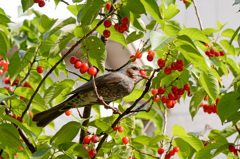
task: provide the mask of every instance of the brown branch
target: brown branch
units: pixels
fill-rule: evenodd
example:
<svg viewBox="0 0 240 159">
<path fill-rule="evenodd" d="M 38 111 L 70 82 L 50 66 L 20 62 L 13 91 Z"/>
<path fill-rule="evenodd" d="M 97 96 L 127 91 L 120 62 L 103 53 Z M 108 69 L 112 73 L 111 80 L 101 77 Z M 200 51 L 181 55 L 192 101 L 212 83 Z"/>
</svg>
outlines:
<svg viewBox="0 0 240 159">
<path fill-rule="evenodd" d="M 117 69 L 105 68 L 106 71 L 112 72 L 116 72 L 120 70 L 126 66 L 131 62 L 129 61 L 125 63 L 125 64 L 118 68 Z"/>
<path fill-rule="evenodd" d="M 21 122 L 28 109 L 29 109 L 31 104 L 33 100 L 33 99 L 37 93 L 41 86 L 49 75 L 53 72 L 54 68 L 55 70 L 56 68 L 67 56 L 68 55 L 84 40 L 94 32 L 108 17 L 109 16 L 111 16 L 118 8 L 122 7 L 122 5 L 112 11 L 109 15 L 105 17 L 100 21 L 98 23 L 92 30 L 81 39 L 76 42 L 67 52 L 67 53 L 63 55 L 61 59 L 50 69 L 41 81 L 34 92 L 29 101 L 26 108 L 25 109 L 22 114 L 21 119 L 20 117 L 20 122 Z"/>
<path fill-rule="evenodd" d="M 66 68 L 65 70 L 68 71 L 68 72 L 73 74 L 84 80 L 88 82 L 89 80 L 85 78 L 74 72 Z"/>
<path fill-rule="evenodd" d="M 156 156 L 155 156 L 151 154 L 146 153 L 138 149 L 131 145 L 129 146 L 131 147 L 140 153 L 144 155 L 150 156 L 154 158 L 160 159 L 160 157 Z"/>
<path fill-rule="evenodd" d="M 165 109 L 164 116 L 164 121 L 163 134 L 164 136 L 166 134 L 167 126 L 167 107 L 163 104 Z M 165 140 L 163 140 L 161 144 L 164 145 L 165 144 Z M 163 159 L 164 156 L 161 156 L 161 159 Z"/>
<path fill-rule="evenodd" d="M 145 95 L 149 90 L 151 85 L 151 82 L 155 74 L 159 69 L 158 69 L 154 70 L 154 71 L 152 75 L 146 84 L 145 90 L 143 92 L 139 98 L 125 111 L 120 115 L 118 117 L 111 126 L 112 128 L 117 125 L 122 118 L 126 115 L 130 113 L 131 113 L 131 111 L 137 104 Z M 109 134 L 105 134 L 99 143 L 96 149 L 97 151 L 98 152 L 102 146 L 105 140 L 107 139 L 108 135 Z"/>
<path fill-rule="evenodd" d="M 239 123 L 235 124 L 235 127 L 239 134 L 240 134 L 240 128 L 238 124 Z"/>
<path fill-rule="evenodd" d="M 80 118 L 84 118 L 83 117 L 81 114 L 80 110 L 77 108 L 78 113 Z"/>
<path fill-rule="evenodd" d="M 200 30 L 203 30 L 203 27 L 202 23 L 199 12 L 198 11 L 197 6 L 195 0 L 192 0 L 195 10 L 198 20 L 200 26 Z"/>
<path fill-rule="evenodd" d="M 66 3 L 64 4 L 69 5 L 69 3 L 64 0 L 61 0 L 61 2 Z"/>
<path fill-rule="evenodd" d="M 21 137 L 29 149 L 32 153 L 36 152 L 36 149 L 33 145 L 30 140 L 25 134 L 23 130 L 18 127 L 17 128 L 17 129 Z"/>
</svg>

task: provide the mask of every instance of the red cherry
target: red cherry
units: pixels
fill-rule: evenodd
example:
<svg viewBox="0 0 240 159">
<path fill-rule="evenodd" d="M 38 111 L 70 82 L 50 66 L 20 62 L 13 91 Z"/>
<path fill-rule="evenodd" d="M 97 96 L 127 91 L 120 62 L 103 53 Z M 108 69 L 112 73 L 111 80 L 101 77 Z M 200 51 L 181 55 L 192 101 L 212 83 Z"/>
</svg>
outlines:
<svg viewBox="0 0 240 159">
<path fill-rule="evenodd" d="M 223 56 L 225 55 L 224 51 L 220 51 L 220 55 Z"/>
<path fill-rule="evenodd" d="M 42 72 L 43 74 L 44 68 L 42 66 L 38 66 L 37 68 L 37 72 L 41 74 Z"/>
<path fill-rule="evenodd" d="M 162 68 L 164 67 L 166 62 L 165 61 L 165 60 L 161 58 L 161 60 L 160 58 L 157 62 L 159 67 Z"/>
<path fill-rule="evenodd" d="M 129 140 L 130 139 L 126 136 L 122 138 L 122 141 L 124 144 L 128 144 Z"/>
<path fill-rule="evenodd" d="M 10 77 L 5 77 L 4 80 L 5 85 L 6 84 L 10 84 Z"/>
<path fill-rule="evenodd" d="M 164 153 L 164 149 L 160 147 L 158 149 L 158 154 L 161 155 Z"/>
<path fill-rule="evenodd" d="M 20 99 L 22 100 L 26 99 L 24 97 L 20 96 Z"/>
<path fill-rule="evenodd" d="M 89 148 L 86 146 L 82 144 L 83 147 L 88 151 L 89 151 Z"/>
<path fill-rule="evenodd" d="M 5 60 L 1 60 L 0 64 L 3 66 L 3 67 L 8 65 L 8 64 Z"/>
<path fill-rule="evenodd" d="M 133 55 L 131 55 L 130 58 L 132 58 L 135 58 L 133 60 L 132 61 L 132 62 L 136 61 L 136 58 L 133 57 L 135 56 Z"/>
<path fill-rule="evenodd" d="M 168 108 L 171 108 L 173 104 L 172 100 L 168 99 L 167 99 L 166 103 Z"/>
<path fill-rule="evenodd" d="M 125 15 L 122 19 L 122 24 L 128 24 L 129 22 L 129 18 L 126 16 Z"/>
<path fill-rule="evenodd" d="M 210 143 L 206 142 L 204 143 L 204 147 L 208 145 Z"/>
<path fill-rule="evenodd" d="M 170 75 L 172 72 L 172 71 L 171 67 L 168 67 L 168 66 L 164 68 L 164 72 L 166 75 Z"/>
<path fill-rule="evenodd" d="M 176 86 L 172 86 L 171 90 L 174 94 L 178 94 L 178 87 Z"/>
<path fill-rule="evenodd" d="M 218 57 L 220 56 L 220 52 L 215 52 L 215 56 Z"/>
<path fill-rule="evenodd" d="M 0 75 L 3 75 L 3 71 L 4 70 L 0 69 Z"/>
<path fill-rule="evenodd" d="M 177 70 L 177 63 L 175 62 L 174 61 L 171 65 L 172 70 Z"/>
<path fill-rule="evenodd" d="M 184 68 L 183 69 L 183 65 L 182 67 L 179 67 L 176 69 L 180 72 L 182 72 Z"/>
<path fill-rule="evenodd" d="M 171 157 L 172 156 L 168 153 L 166 154 L 165 155 L 165 159 L 170 159 Z"/>
<path fill-rule="evenodd" d="M 210 54 L 210 50 L 207 50 L 206 52 L 205 50 L 205 54 L 208 56 L 210 56 L 211 52 Z"/>
<path fill-rule="evenodd" d="M 207 43 L 205 43 L 205 46 L 207 47 L 211 46 Z"/>
<path fill-rule="evenodd" d="M 8 66 L 3 66 L 3 70 L 7 71 L 8 70 Z"/>
<path fill-rule="evenodd" d="M 154 102 L 158 102 L 160 98 L 158 95 L 157 95 L 154 101 Z"/>
<path fill-rule="evenodd" d="M 178 95 L 183 95 L 184 93 L 184 89 L 183 88 L 179 88 L 178 91 Z"/>
<path fill-rule="evenodd" d="M 190 85 L 189 84 L 185 84 L 184 86 L 184 90 L 189 91 L 190 91 Z"/>
<path fill-rule="evenodd" d="M 124 130 L 125 129 L 121 126 L 118 126 L 118 132 L 123 132 Z"/>
<path fill-rule="evenodd" d="M 148 54 L 149 56 L 153 56 L 154 57 L 155 56 L 155 52 L 151 52 L 151 50 L 149 50 Z"/>
<path fill-rule="evenodd" d="M 221 98 L 217 98 L 216 101 L 216 105 L 217 105 L 220 99 Z"/>
<path fill-rule="evenodd" d="M 36 3 L 38 3 L 42 0 L 33 0 L 35 4 Z"/>
<path fill-rule="evenodd" d="M 89 69 L 89 65 L 86 63 L 82 63 L 82 65 L 80 69 L 84 72 L 85 72 Z"/>
<path fill-rule="evenodd" d="M 78 60 L 79 59 L 74 56 L 71 56 L 69 61 L 71 64 L 75 64 Z"/>
<path fill-rule="evenodd" d="M 160 95 L 165 93 L 165 88 L 163 87 L 159 87 L 158 90 L 158 94 L 160 94 Z"/>
<path fill-rule="evenodd" d="M 152 94 L 155 95 L 158 93 L 158 89 L 152 89 Z"/>
<path fill-rule="evenodd" d="M 210 51 L 211 54 L 215 54 L 215 52 L 214 48 L 211 48 Z"/>
<path fill-rule="evenodd" d="M 125 24 L 121 24 L 119 27 L 118 31 L 121 33 L 123 33 L 123 32 L 128 30 L 128 26 Z"/>
<path fill-rule="evenodd" d="M 148 61 L 152 61 L 154 57 L 150 55 L 147 55 L 147 59 Z"/>
<path fill-rule="evenodd" d="M 167 97 L 166 96 L 162 96 L 161 98 L 161 102 L 164 103 L 168 102 L 167 101 Z"/>
<path fill-rule="evenodd" d="M 83 140 L 84 144 L 89 144 L 91 140 L 91 137 L 89 136 L 85 136 Z"/>
<path fill-rule="evenodd" d="M 235 150 L 235 146 L 233 145 L 229 145 L 229 148 L 228 148 L 230 152 L 234 152 Z"/>
<path fill-rule="evenodd" d="M 179 59 L 175 62 L 177 62 L 177 67 L 181 67 L 184 66 L 184 63 L 182 59 Z"/>
<path fill-rule="evenodd" d="M 97 71 L 98 70 L 94 67 L 90 67 L 92 68 L 89 68 L 88 73 L 90 75 L 96 75 Z"/>
<path fill-rule="evenodd" d="M 107 3 L 106 5 L 106 9 L 109 10 L 110 10 L 111 6 L 111 4 Z"/>
<path fill-rule="evenodd" d="M 109 28 L 112 24 L 111 20 L 110 19 L 106 19 L 104 22 L 104 26 L 107 28 Z"/>
<path fill-rule="evenodd" d="M 140 51 L 137 51 L 135 55 L 138 55 L 136 58 L 140 59 L 142 57 L 142 55 Z M 138 54 L 139 54 L 139 55 Z"/>
<path fill-rule="evenodd" d="M 240 151 L 239 149 L 235 149 L 234 154 L 236 156 L 238 156 L 238 152 Z"/>
<path fill-rule="evenodd" d="M 103 32 L 103 36 L 106 38 L 108 38 L 110 35 L 110 31 L 108 30 L 104 30 Z"/>
<path fill-rule="evenodd" d="M 168 98 L 172 100 L 176 99 L 175 98 L 175 95 L 171 92 L 168 94 Z"/>
<path fill-rule="evenodd" d="M 38 3 L 39 7 L 44 7 L 45 6 L 45 2 L 42 0 Z"/>
<path fill-rule="evenodd" d="M 96 135 L 95 135 L 91 137 L 91 141 L 94 143 L 97 143 L 99 141 L 99 137 Z"/>
<path fill-rule="evenodd" d="M 117 22 L 114 26 L 115 30 L 118 31 L 119 29 L 119 24 Z"/>
<path fill-rule="evenodd" d="M 140 70 L 140 74 L 144 76 L 146 76 L 146 72 L 144 70 Z"/>
<path fill-rule="evenodd" d="M 82 64 L 82 62 L 78 60 L 77 62 L 76 60 L 74 67 L 77 69 L 81 68 Z"/>
<path fill-rule="evenodd" d="M 96 149 L 92 148 L 89 152 L 89 153 L 90 158 L 94 158 L 92 157 L 96 156 L 97 152 Z"/>
<path fill-rule="evenodd" d="M 188 95 L 187 93 L 188 97 L 191 97 L 193 94 L 192 95 L 190 91 L 188 91 Z"/>
<path fill-rule="evenodd" d="M 173 148 L 174 153 L 175 152 L 179 152 L 180 150 L 178 146 L 177 146 Z"/>
<path fill-rule="evenodd" d="M 69 116 L 70 114 L 71 116 L 72 111 L 71 110 L 67 110 L 65 113 L 65 115 Z"/>
<path fill-rule="evenodd" d="M 115 131 L 117 131 L 118 130 L 118 126 L 116 124 L 113 129 Z"/>
<path fill-rule="evenodd" d="M 185 4 L 188 4 L 189 2 L 185 0 L 183 0 L 184 5 Z"/>
<path fill-rule="evenodd" d="M 169 153 L 172 157 L 173 156 L 175 155 L 175 152 L 172 150 L 170 150 Z"/>
<path fill-rule="evenodd" d="M 9 87 L 2 87 L 8 90 L 9 91 L 13 92 L 13 89 Z"/>
</svg>

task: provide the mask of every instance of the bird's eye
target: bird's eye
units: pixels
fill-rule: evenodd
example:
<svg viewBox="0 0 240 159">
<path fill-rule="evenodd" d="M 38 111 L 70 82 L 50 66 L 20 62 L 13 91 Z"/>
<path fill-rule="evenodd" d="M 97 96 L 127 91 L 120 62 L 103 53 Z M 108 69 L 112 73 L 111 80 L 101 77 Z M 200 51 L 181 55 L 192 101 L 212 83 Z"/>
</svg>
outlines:
<svg viewBox="0 0 240 159">
<path fill-rule="evenodd" d="M 136 67 L 131 68 L 134 70 L 138 70 L 138 68 Z"/>
</svg>

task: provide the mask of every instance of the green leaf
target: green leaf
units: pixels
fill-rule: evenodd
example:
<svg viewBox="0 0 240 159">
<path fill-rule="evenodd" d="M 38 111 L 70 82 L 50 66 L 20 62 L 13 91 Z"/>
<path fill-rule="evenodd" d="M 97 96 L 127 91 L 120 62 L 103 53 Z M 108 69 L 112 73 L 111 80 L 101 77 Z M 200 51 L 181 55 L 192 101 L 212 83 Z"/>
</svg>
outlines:
<svg viewBox="0 0 240 159">
<path fill-rule="evenodd" d="M 171 21 L 169 24 L 164 25 L 164 29 L 163 30 L 166 35 L 170 37 L 173 37 L 178 35 L 180 30 L 181 30 L 181 27 L 177 24 L 179 23 L 175 23 L 175 21 Z"/>
<path fill-rule="evenodd" d="M 174 125 L 172 128 L 172 133 L 174 136 L 178 136 L 179 137 L 189 144 L 190 145 L 197 151 L 198 151 L 203 148 L 203 145 L 200 139 L 199 139 L 195 136 L 193 134 L 187 133 L 186 132 L 182 127 L 178 125 Z"/>
<path fill-rule="evenodd" d="M 194 67 L 200 68 L 202 70 L 206 72 L 209 68 L 204 57 L 203 56 L 197 49 L 193 42 L 192 41 L 189 37 L 184 35 L 185 36 L 179 36 L 178 39 L 180 39 L 179 41 L 174 44 L 178 47 L 178 49 L 183 55 L 186 59 L 192 63 L 193 63 Z"/>
<path fill-rule="evenodd" d="M 156 20 L 151 20 L 149 24 L 147 25 L 146 26 L 147 31 L 148 30 L 152 30 L 156 24 Z"/>
<path fill-rule="evenodd" d="M 127 0 L 127 8 L 132 12 L 138 14 L 145 14 L 146 13 L 145 9 L 143 5 L 140 1 L 141 0 Z"/>
<path fill-rule="evenodd" d="M 70 79 L 66 79 L 64 80 L 59 82 L 59 81 L 56 82 L 49 87 L 46 91 L 43 98 L 45 102 L 45 103 L 49 103 L 58 96 L 61 95 L 59 96 L 64 96 L 67 94 L 62 94 L 62 92 L 65 88 L 66 89 L 70 88 L 71 89 L 75 82 L 73 82 L 75 81 Z"/>
<path fill-rule="evenodd" d="M 177 5 L 171 5 L 166 9 L 163 3 L 161 6 L 161 7 L 163 14 L 163 19 L 165 20 L 169 20 L 178 14 L 180 11 L 181 10 L 177 9 Z"/>
<path fill-rule="evenodd" d="M 90 25 L 96 18 L 97 17 L 100 10 L 103 6 L 106 3 L 102 0 L 88 0 L 84 7 L 82 8 L 78 14 L 77 20 L 79 21 L 77 22 L 81 22 L 81 25 L 84 26 Z"/>
<path fill-rule="evenodd" d="M 211 144 L 210 144 L 206 146 L 202 149 L 200 151 L 196 152 L 195 158 L 193 159 L 204 159 L 202 158 L 207 159 L 212 159 L 213 157 L 212 151 L 213 152 L 222 145 L 218 143 L 213 143 Z"/>
<path fill-rule="evenodd" d="M 151 140 L 151 137 L 144 135 L 139 135 L 141 136 L 137 136 L 133 141 L 139 143 L 143 145 L 147 145 L 151 143 L 148 142 Z"/>
<path fill-rule="evenodd" d="M 52 46 L 50 50 L 49 56 L 50 55 L 52 57 L 56 56 L 58 54 L 65 48 L 68 43 L 74 36 L 73 30 L 67 30 L 69 31 L 65 31 L 60 34 L 55 42 Z"/>
<path fill-rule="evenodd" d="M 55 23 L 57 20 L 58 19 L 52 19 L 47 16 L 43 14 L 40 18 L 39 20 L 39 24 L 38 28 L 40 33 L 44 33 L 51 29 L 51 28 Z"/>
<path fill-rule="evenodd" d="M 30 88 L 26 87 L 17 87 L 14 92 L 15 94 L 19 96 L 23 96 L 25 98 L 30 99 L 34 92 L 34 90 Z M 42 97 L 37 93 L 33 99 L 33 103 L 34 102 L 42 106 L 43 107 L 45 107 L 45 103 Z"/>
<path fill-rule="evenodd" d="M 57 159 L 73 159 L 69 156 L 64 154 L 62 155 L 60 155 L 55 158 Z"/>
<path fill-rule="evenodd" d="M 226 61 L 228 66 L 229 66 L 229 67 L 231 71 L 235 78 L 236 77 L 240 74 L 240 68 L 239 67 L 234 60 L 228 57 Z"/>
<path fill-rule="evenodd" d="M 178 154 L 178 155 L 181 159 L 185 159 L 188 158 L 189 154 L 190 156 L 190 151 L 189 144 L 180 138 L 174 138 L 173 143 L 174 146 L 178 146 L 180 150 L 177 154 Z"/>
<path fill-rule="evenodd" d="M 72 0 L 73 4 L 74 3 L 82 2 L 84 0 Z"/>
<path fill-rule="evenodd" d="M 0 45 L 1 43 L 0 48 L 0 56 L 2 56 L 5 60 L 7 57 L 7 53 L 9 49 L 9 41 L 7 36 L 4 32 L 0 30 Z"/>
<path fill-rule="evenodd" d="M 81 128 L 82 125 L 78 122 L 74 121 L 72 121 L 66 124 L 51 138 L 50 142 L 52 145 L 56 145 L 57 146 L 63 143 L 67 142 L 71 142 L 75 137 L 78 133 L 80 128 Z"/>
<path fill-rule="evenodd" d="M 150 139 L 148 143 L 149 148 L 150 147 L 155 144 L 156 144 L 161 141 L 166 140 L 170 139 L 169 138 L 167 135 L 159 134 L 161 135 L 157 135 Z"/>
<path fill-rule="evenodd" d="M 167 37 L 167 36 L 155 31 L 153 31 L 150 33 L 151 49 L 153 51 L 160 49 L 164 47 L 176 38 L 177 37 Z"/>
<path fill-rule="evenodd" d="M 237 132 L 236 127 L 232 125 L 228 125 L 228 126 L 224 128 L 221 132 L 221 135 L 226 138 L 236 133 Z M 240 123 L 237 124 L 240 126 Z"/>
<path fill-rule="evenodd" d="M 64 143 L 60 145 L 59 144 L 60 149 L 64 150 L 65 152 L 66 153 L 72 156 L 76 156 L 80 157 L 89 158 L 88 151 L 81 145 L 77 143 L 71 142 L 66 142 Z"/>
<path fill-rule="evenodd" d="M 213 34 L 217 32 L 217 31 L 219 31 L 214 28 L 207 28 L 202 31 L 206 36 L 213 36 Z"/>
<path fill-rule="evenodd" d="M 203 71 L 200 75 L 199 79 L 203 87 L 209 96 L 213 101 L 216 101 L 216 99 L 220 90 L 218 82 L 218 79 L 210 72 L 206 73 L 204 72 Z"/>
<path fill-rule="evenodd" d="M 13 82 L 17 76 L 18 76 L 20 72 L 24 71 L 24 70 L 29 64 L 33 57 L 35 52 L 35 48 L 34 47 L 30 48 L 25 52 L 22 53 L 24 54 L 22 58 L 20 56 L 21 50 L 14 53 L 15 54 L 11 57 L 10 62 L 8 69 L 8 72 L 10 76 L 11 82 Z"/>
<path fill-rule="evenodd" d="M 127 44 L 131 43 L 143 37 L 144 35 L 144 33 L 140 31 L 135 31 L 131 33 L 127 36 L 126 40 Z"/>
<path fill-rule="evenodd" d="M 111 33 L 110 37 L 108 39 L 115 41 L 122 44 L 127 48 L 127 44 L 124 36 L 122 33 L 120 33 L 114 29 L 114 26 L 109 27 L 108 29 Z M 101 33 L 99 34 L 103 35 L 103 32 L 105 29 L 104 25 L 100 25 L 97 29 L 96 32 Z M 93 29 L 97 24 L 98 24 L 100 20 L 98 19 L 94 21 L 91 26 L 92 26 Z"/>
<path fill-rule="evenodd" d="M 210 42 L 208 38 L 202 33 L 202 31 L 196 28 L 186 28 L 182 30 L 179 32 L 179 35 L 186 35 L 191 39 L 193 39 L 198 40 L 203 42 L 208 43 Z"/>
<path fill-rule="evenodd" d="M 219 32 L 226 24 L 224 24 L 224 25 L 219 22 L 221 21 L 217 21 L 217 27 Z"/>
<path fill-rule="evenodd" d="M 0 12 L 0 24 L 4 24 L 11 23 L 11 21 L 5 14 L 1 14 Z"/>
<path fill-rule="evenodd" d="M 140 30 L 145 32 L 146 28 L 144 21 L 141 19 L 141 15 L 137 14 L 132 14 L 134 13 L 130 12 L 130 20 L 134 27 L 135 27 Z"/>
<path fill-rule="evenodd" d="M 78 4 L 74 5 L 68 5 L 67 8 L 73 15 L 77 17 L 77 16 L 79 12 L 82 8 L 84 5 L 85 4 L 76 5 Z"/>
<path fill-rule="evenodd" d="M 127 95 L 129 96 L 124 97 L 124 101 L 127 102 L 136 101 L 136 99 L 138 99 L 141 95 L 143 91 L 143 90 L 138 89 L 134 89 L 131 94 Z"/>
<path fill-rule="evenodd" d="M 229 44 L 228 40 L 221 40 L 220 43 L 227 51 L 226 54 L 230 54 L 235 55 L 236 54 L 235 51 L 234 46 L 231 44 Z"/>
<path fill-rule="evenodd" d="M 230 92 L 226 94 L 220 99 L 219 103 L 218 101 L 217 111 L 219 116 L 222 122 L 222 123 L 230 117 L 239 110 L 240 106 L 240 93 L 236 92 Z"/>
<path fill-rule="evenodd" d="M 46 154 L 50 151 L 51 147 L 47 147 L 49 148 L 41 149 L 40 149 L 33 153 L 33 155 L 29 158 L 32 159 L 42 159 L 47 156 L 44 155 L 48 155 Z"/>
<path fill-rule="evenodd" d="M 202 89 L 200 89 L 196 92 L 195 92 L 190 102 L 190 106 L 189 109 L 192 119 L 192 121 L 194 117 L 198 111 L 205 96 L 206 96 L 206 92 Z"/>
<path fill-rule="evenodd" d="M 14 126 L 10 124 L 2 123 L 4 124 L 0 124 L 0 145 L 1 149 L 2 149 L 11 156 L 11 158 L 18 152 L 19 148 L 19 146 L 22 146 L 17 129 Z"/>
<path fill-rule="evenodd" d="M 24 12 L 28 9 L 33 6 L 34 2 L 35 1 L 29 0 L 21 0 L 22 8 L 23 8 L 23 12 Z"/>
<path fill-rule="evenodd" d="M 104 75 L 105 67 L 105 63 L 107 56 L 107 54 L 105 46 L 101 39 L 100 39 L 97 37 L 93 36 L 89 36 L 84 42 L 83 45 L 86 45 L 87 50 L 88 48 L 88 53 L 89 59 L 92 65 L 96 66 Z M 85 48 L 84 49 L 86 52 Z"/>
<path fill-rule="evenodd" d="M 60 23 L 55 27 L 48 33 L 47 37 L 51 36 L 53 34 L 58 31 L 65 26 L 71 24 L 75 24 L 76 22 L 75 18 L 71 17 L 70 17 L 66 19 Z"/>
<path fill-rule="evenodd" d="M 162 19 L 159 9 L 157 2 L 154 0 L 140 0 L 145 8 L 145 9 L 148 13 L 149 14 L 159 23 L 162 23 Z"/>
</svg>

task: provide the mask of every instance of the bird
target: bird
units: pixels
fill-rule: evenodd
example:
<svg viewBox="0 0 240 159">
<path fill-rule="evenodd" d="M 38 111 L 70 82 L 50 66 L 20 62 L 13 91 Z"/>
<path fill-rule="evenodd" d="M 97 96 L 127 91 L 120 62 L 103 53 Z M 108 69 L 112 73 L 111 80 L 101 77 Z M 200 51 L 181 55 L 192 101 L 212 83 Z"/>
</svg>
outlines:
<svg viewBox="0 0 240 159">
<path fill-rule="evenodd" d="M 148 79 L 148 77 L 141 74 L 140 72 L 143 68 L 136 64 L 130 64 L 115 72 L 111 72 L 101 76 L 95 78 L 95 82 L 99 96 L 102 97 L 103 101 L 108 104 L 115 100 L 120 99 L 130 94 L 134 89 L 135 85 L 139 82 L 144 79 Z M 91 80 L 69 93 L 70 97 L 64 101 L 51 108 L 42 112 L 37 113 L 34 115 L 32 120 L 35 121 L 38 127 L 44 127 L 68 110 L 72 108 L 92 106 L 98 104 L 99 106 L 103 102 L 97 97 L 92 80 Z"/>
</svg>

